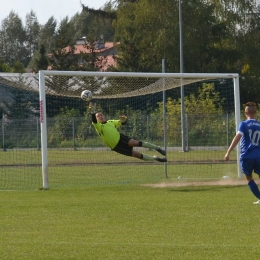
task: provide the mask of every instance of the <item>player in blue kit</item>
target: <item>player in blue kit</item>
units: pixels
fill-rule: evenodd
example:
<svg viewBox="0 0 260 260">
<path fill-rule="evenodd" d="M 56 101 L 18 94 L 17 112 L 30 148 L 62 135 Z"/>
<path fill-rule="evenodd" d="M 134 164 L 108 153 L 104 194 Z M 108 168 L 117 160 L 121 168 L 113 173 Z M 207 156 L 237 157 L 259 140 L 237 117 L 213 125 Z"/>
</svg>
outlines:
<svg viewBox="0 0 260 260">
<path fill-rule="evenodd" d="M 229 159 L 230 152 L 235 148 L 240 140 L 240 163 L 242 171 L 245 175 L 248 182 L 248 185 L 251 191 L 255 196 L 259 200 L 253 203 L 256 204 L 260 204 L 260 193 L 259 189 L 252 176 L 252 173 L 255 172 L 260 177 L 260 123 L 256 119 L 257 110 L 255 102 L 247 102 L 245 108 L 245 115 L 247 120 L 241 122 L 238 129 L 237 133 L 233 139 L 231 144 L 226 153 L 224 158 L 227 162 Z"/>
</svg>

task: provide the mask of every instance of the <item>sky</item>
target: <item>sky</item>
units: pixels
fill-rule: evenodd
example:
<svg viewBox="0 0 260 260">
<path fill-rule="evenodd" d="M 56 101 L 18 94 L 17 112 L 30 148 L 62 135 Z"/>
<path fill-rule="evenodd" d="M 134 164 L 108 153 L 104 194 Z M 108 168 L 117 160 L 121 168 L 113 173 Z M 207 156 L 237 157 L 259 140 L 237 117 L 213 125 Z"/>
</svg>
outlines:
<svg viewBox="0 0 260 260">
<path fill-rule="evenodd" d="M 35 12 L 39 23 L 43 26 L 47 21 L 52 16 L 59 22 L 67 16 L 70 18 L 76 14 L 82 12 L 81 3 L 86 6 L 90 8 L 98 9 L 104 6 L 104 4 L 109 0 L 2 0 L 0 7 L 0 23 L 9 15 L 11 11 L 14 11 L 21 19 L 24 24 L 26 15 L 32 10 Z"/>
</svg>

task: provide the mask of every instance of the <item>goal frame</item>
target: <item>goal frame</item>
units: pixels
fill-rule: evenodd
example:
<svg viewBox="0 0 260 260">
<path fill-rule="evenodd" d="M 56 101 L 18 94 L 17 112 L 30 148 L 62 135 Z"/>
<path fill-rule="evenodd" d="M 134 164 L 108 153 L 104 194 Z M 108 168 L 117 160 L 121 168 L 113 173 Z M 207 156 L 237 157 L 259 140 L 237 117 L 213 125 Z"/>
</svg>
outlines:
<svg viewBox="0 0 260 260">
<path fill-rule="evenodd" d="M 39 98 L 40 114 L 41 136 L 41 148 L 42 170 L 42 175 L 43 189 L 49 189 L 48 172 L 48 159 L 47 136 L 47 129 L 46 106 L 45 79 L 45 76 L 83 76 L 118 77 L 147 77 L 145 78 L 153 77 L 164 78 L 177 77 L 182 79 L 187 78 L 205 78 L 203 79 L 212 78 L 216 79 L 219 78 L 232 78 L 233 80 L 234 95 L 235 107 L 235 124 L 237 130 L 240 123 L 240 102 L 239 79 L 239 74 L 235 73 L 148 73 L 126 72 L 102 72 L 80 71 L 63 71 L 43 70 L 39 70 Z M 238 144 L 236 148 L 237 164 L 237 173 L 239 179 L 243 176 L 239 162 L 240 150 L 240 144 Z"/>
</svg>

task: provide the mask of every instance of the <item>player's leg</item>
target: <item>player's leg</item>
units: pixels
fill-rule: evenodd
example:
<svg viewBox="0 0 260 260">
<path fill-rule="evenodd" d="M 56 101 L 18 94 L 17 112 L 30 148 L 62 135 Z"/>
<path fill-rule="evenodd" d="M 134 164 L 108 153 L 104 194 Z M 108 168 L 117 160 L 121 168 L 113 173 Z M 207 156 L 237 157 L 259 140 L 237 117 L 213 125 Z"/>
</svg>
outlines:
<svg viewBox="0 0 260 260">
<path fill-rule="evenodd" d="M 163 155 L 165 156 L 166 154 L 166 152 L 158 146 L 154 144 L 147 142 L 139 141 L 134 139 L 130 139 L 128 143 L 129 146 L 136 147 L 143 147 L 156 150 L 157 151 Z"/>
<path fill-rule="evenodd" d="M 254 204 L 260 204 L 260 192 L 258 186 L 255 182 L 252 176 L 252 175 L 254 168 L 254 159 L 245 159 L 241 161 L 241 167 L 242 171 L 245 175 L 246 178 L 248 182 L 248 186 L 251 191 L 253 194 L 258 200 L 257 202 L 254 202 Z"/>
<path fill-rule="evenodd" d="M 256 158 L 254 164 L 254 171 L 258 176 L 260 179 L 260 158 Z M 260 204 L 260 196 L 258 197 L 258 201 L 254 202 L 254 204 Z M 256 190 L 258 189 L 260 195 L 260 192 L 259 188 L 257 184 L 254 184 L 258 187 L 254 189 Z"/>
<path fill-rule="evenodd" d="M 246 174 L 246 177 L 248 181 L 248 186 L 251 191 L 258 200 L 259 201 L 254 202 L 254 204 L 260 204 L 260 192 L 258 186 L 255 182 L 253 178 L 251 176 L 247 176 Z"/>
<path fill-rule="evenodd" d="M 156 156 L 152 156 L 140 153 L 140 152 L 133 150 L 133 146 L 129 145 L 129 141 L 134 139 L 132 139 L 124 135 L 120 135 L 120 140 L 116 147 L 112 150 L 114 151 L 127 156 L 133 156 L 133 157 L 147 161 L 154 161 L 165 162 L 168 160 L 165 158 L 159 158 Z"/>
<path fill-rule="evenodd" d="M 133 150 L 132 152 L 132 156 L 137 158 L 140 159 L 147 161 L 152 161 L 167 162 L 167 159 L 165 158 L 160 158 L 156 156 L 152 156 L 145 154 L 143 154 L 137 151 Z"/>
</svg>

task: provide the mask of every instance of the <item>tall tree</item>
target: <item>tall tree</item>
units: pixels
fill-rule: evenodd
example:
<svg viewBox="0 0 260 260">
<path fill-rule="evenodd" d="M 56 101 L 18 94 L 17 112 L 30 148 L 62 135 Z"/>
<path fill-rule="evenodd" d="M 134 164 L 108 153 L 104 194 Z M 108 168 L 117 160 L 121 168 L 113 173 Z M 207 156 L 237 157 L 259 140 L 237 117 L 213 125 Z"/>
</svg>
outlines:
<svg viewBox="0 0 260 260">
<path fill-rule="evenodd" d="M 68 22 L 68 18 L 65 18 L 61 23 L 57 31 L 55 38 L 54 46 L 51 51 L 51 53 L 48 57 L 49 62 L 53 70 L 74 70 L 77 66 L 77 58 L 74 54 L 75 50 L 74 44 L 71 39 L 69 29 Z"/>
<path fill-rule="evenodd" d="M 44 45 L 46 52 L 46 54 L 50 53 L 53 48 L 55 45 L 55 41 L 54 41 L 56 33 L 57 22 L 54 18 L 53 16 L 49 18 L 45 25 L 41 28 L 39 37 L 38 46 Z"/>
<path fill-rule="evenodd" d="M 119 1 L 117 13 L 117 18 L 114 22 L 115 32 L 115 41 L 119 41 L 121 44 L 119 55 L 119 63 L 125 63 L 125 66 L 119 69 L 127 69 L 127 60 L 132 59 L 131 65 L 128 69 L 128 71 L 140 71 L 161 72 L 161 60 L 167 57 L 167 65 L 172 71 L 176 71 L 178 64 L 178 38 L 178 10 L 177 5 L 175 1 L 163 0 L 162 1 L 156 0 L 152 2 L 148 0 L 141 0 L 139 1 L 127 1 L 127 4 L 123 1 Z M 137 56 L 133 53 L 138 50 Z M 129 52 L 130 48 L 135 51 Z M 140 64 L 137 66 L 134 64 Z"/>
<path fill-rule="evenodd" d="M 26 39 L 26 33 L 23 27 L 22 22 L 18 15 L 15 12 L 11 11 L 7 18 L 5 18 L 2 22 L 0 32 L 0 53 L 2 60 L 10 66 L 12 67 L 15 62 L 19 61 L 24 64 L 24 66 L 28 65 L 26 64 L 28 60 L 28 51 L 25 47 L 24 43 Z"/>
<path fill-rule="evenodd" d="M 48 67 L 48 59 L 46 53 L 46 51 L 44 45 L 41 45 L 37 51 L 35 52 L 34 56 L 29 65 L 33 72 L 38 72 L 40 70 L 46 70 Z"/>
<path fill-rule="evenodd" d="M 184 56 L 184 72 L 234 72 L 232 67 L 231 69 L 229 64 L 232 64 L 238 60 L 240 55 L 233 42 L 233 33 L 234 27 L 230 25 L 230 26 L 224 21 L 218 18 L 215 14 L 216 7 L 214 3 L 208 4 L 198 0 L 192 0 L 183 4 L 183 16 L 184 32 L 183 36 Z"/>
<path fill-rule="evenodd" d="M 5 106 L 5 111 L 4 111 L 8 119 L 15 118 L 27 118 L 31 116 L 35 116 L 37 114 L 38 98 L 38 93 L 34 92 L 25 92 L 22 90 L 14 88 L 10 88 L 11 98 L 12 96 L 12 102 L 4 102 Z"/>
<path fill-rule="evenodd" d="M 36 14 L 36 13 L 31 10 L 31 12 L 26 15 L 25 23 L 25 27 L 26 37 L 25 45 L 27 49 L 29 54 L 28 59 L 30 61 L 34 54 L 37 49 L 38 45 L 39 36 L 40 32 L 40 25 L 37 19 Z"/>
<path fill-rule="evenodd" d="M 105 4 L 102 8 L 97 10 L 89 8 L 86 6 L 82 5 L 83 9 L 82 13 L 80 14 L 79 21 L 79 22 L 83 20 L 84 24 L 79 26 L 81 33 L 82 34 L 78 37 L 80 38 L 83 36 L 89 37 L 89 33 L 95 32 L 96 37 L 100 37 L 102 35 L 105 41 L 113 41 L 114 35 L 114 30 L 112 25 L 112 21 L 116 18 L 116 11 L 114 7 L 114 4 L 110 1 Z"/>
<path fill-rule="evenodd" d="M 243 55 L 238 44 L 239 37 L 239 32 L 243 26 L 245 13 L 256 9 L 247 0 L 236 0 L 232 1 L 214 0 L 203 1 L 199 0 L 190 0 L 188 1 L 182 1 L 182 12 L 184 63 L 184 72 L 240 72 L 239 62 Z M 114 22 L 116 40 L 121 42 L 119 57 L 119 70 L 121 64 L 125 63 L 123 69 L 134 71 L 161 71 L 161 60 L 165 58 L 168 72 L 179 72 L 179 26 L 178 1 L 158 0 L 152 1 L 148 0 L 130 1 L 118 0 L 117 18 Z M 132 58 L 138 66 L 128 63 L 131 58 L 130 46 L 134 48 Z M 134 53 L 138 49 L 138 58 Z"/>
</svg>

